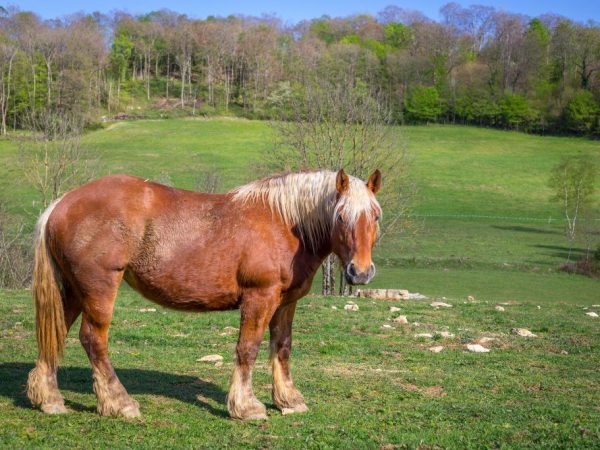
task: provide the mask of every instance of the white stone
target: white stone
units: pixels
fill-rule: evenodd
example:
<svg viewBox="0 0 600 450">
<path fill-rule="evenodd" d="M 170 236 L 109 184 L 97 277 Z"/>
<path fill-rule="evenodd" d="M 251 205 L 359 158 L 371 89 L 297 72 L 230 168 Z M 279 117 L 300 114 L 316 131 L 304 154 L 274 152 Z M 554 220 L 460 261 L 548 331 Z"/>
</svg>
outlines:
<svg viewBox="0 0 600 450">
<path fill-rule="evenodd" d="M 479 344 L 467 344 L 467 349 L 472 352 L 476 352 L 481 353 L 489 352 L 490 350 L 484 347 Z"/>
<path fill-rule="evenodd" d="M 392 326 L 388 324 L 384 324 L 383 326 L 382 324 L 382 328 L 386 329 L 390 329 L 394 328 Z"/>
<path fill-rule="evenodd" d="M 428 298 L 426 296 L 419 293 L 409 293 L 409 299 L 412 300 L 424 300 Z"/>
<path fill-rule="evenodd" d="M 213 355 L 207 355 L 200 358 L 196 361 L 203 362 L 214 362 L 216 363 L 221 362 L 223 361 L 223 357 L 221 355 L 215 354 L 211 354 Z"/>
<path fill-rule="evenodd" d="M 347 304 L 344 306 L 344 310 L 351 311 L 357 311 L 359 310 L 359 306 L 356 304 Z"/>
<path fill-rule="evenodd" d="M 442 302 L 432 302 L 430 305 L 430 306 L 435 307 L 452 307 L 452 305 Z"/>
<path fill-rule="evenodd" d="M 496 340 L 496 338 L 492 337 L 483 337 L 479 339 L 479 343 L 483 344 L 486 343 Z"/>
<path fill-rule="evenodd" d="M 599 317 L 597 313 L 593 312 L 587 312 L 586 315 L 591 317 L 595 317 L 595 318 Z"/>
<path fill-rule="evenodd" d="M 138 312 L 156 312 L 156 309 L 154 308 L 142 308 L 138 310 L 140 311 Z"/>
<path fill-rule="evenodd" d="M 527 329 L 523 328 L 514 328 L 511 330 L 513 334 L 516 334 L 522 337 L 537 337 L 537 336 Z"/>
<path fill-rule="evenodd" d="M 337 310 L 338 309 L 337 306 L 333 305 L 331 307 L 332 310 Z"/>
<path fill-rule="evenodd" d="M 401 309 L 397 307 L 393 306 L 391 307 L 390 308 L 390 312 L 399 312 Z"/>
<path fill-rule="evenodd" d="M 429 333 L 421 333 L 419 334 L 415 334 L 414 336 L 418 338 L 422 337 L 425 338 L 433 338 L 433 335 Z"/>
<path fill-rule="evenodd" d="M 442 351 L 445 348 L 442 346 L 432 346 L 434 347 L 430 347 L 428 350 L 434 353 L 438 353 Z"/>
<path fill-rule="evenodd" d="M 408 324 L 408 321 L 406 317 L 407 316 L 401 315 L 393 319 L 394 324 L 395 323 L 404 324 Z"/>
<path fill-rule="evenodd" d="M 495 310 L 500 312 L 504 312 L 505 310 L 506 309 L 502 306 L 499 305 L 495 306 Z"/>
</svg>

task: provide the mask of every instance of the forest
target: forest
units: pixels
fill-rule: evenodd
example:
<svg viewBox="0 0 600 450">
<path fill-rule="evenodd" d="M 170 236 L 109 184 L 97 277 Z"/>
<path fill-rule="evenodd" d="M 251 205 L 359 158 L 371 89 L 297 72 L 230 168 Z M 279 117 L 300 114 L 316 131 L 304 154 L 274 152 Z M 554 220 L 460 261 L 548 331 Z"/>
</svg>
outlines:
<svg viewBox="0 0 600 450">
<path fill-rule="evenodd" d="M 89 124 L 119 116 L 235 114 L 254 119 L 285 119 L 295 98 L 304 98 L 307 90 L 324 81 L 356 90 L 383 103 L 391 123 L 461 123 L 546 134 L 600 135 L 600 27 L 598 23 L 577 23 L 561 16 L 549 14 L 534 18 L 479 5 L 464 7 L 450 2 L 440 9 L 441 21 L 433 21 L 419 12 L 390 5 L 376 15 L 356 15 L 342 18 L 322 17 L 290 24 L 271 16 L 252 17 L 242 16 L 194 18 L 165 9 L 135 16 L 124 12 L 78 14 L 46 21 L 34 13 L 13 8 L 0 8 L 0 111 L 2 135 L 11 129 L 27 128 L 32 114 L 39 110 L 70 111 Z"/>
</svg>

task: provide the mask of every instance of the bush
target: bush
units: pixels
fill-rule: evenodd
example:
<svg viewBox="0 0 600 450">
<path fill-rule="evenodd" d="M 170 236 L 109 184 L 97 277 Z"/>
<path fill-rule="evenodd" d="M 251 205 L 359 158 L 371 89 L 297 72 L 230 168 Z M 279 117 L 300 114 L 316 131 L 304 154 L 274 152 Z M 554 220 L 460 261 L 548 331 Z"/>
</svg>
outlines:
<svg viewBox="0 0 600 450">
<path fill-rule="evenodd" d="M 405 102 L 405 106 L 407 117 L 411 120 L 418 122 L 425 122 L 436 121 L 442 112 L 442 107 L 440 98 L 436 87 L 417 86 L 408 95 Z"/>
<path fill-rule="evenodd" d="M 585 90 L 581 90 L 576 92 L 566 106 L 564 111 L 565 123 L 566 127 L 571 131 L 580 132 L 588 134 L 592 132 L 596 126 L 600 109 L 591 92 Z"/>
<path fill-rule="evenodd" d="M 539 112 L 532 107 L 524 96 L 516 94 L 506 94 L 499 100 L 499 113 L 502 124 L 508 128 L 519 130 L 525 130 L 539 117 Z"/>
</svg>

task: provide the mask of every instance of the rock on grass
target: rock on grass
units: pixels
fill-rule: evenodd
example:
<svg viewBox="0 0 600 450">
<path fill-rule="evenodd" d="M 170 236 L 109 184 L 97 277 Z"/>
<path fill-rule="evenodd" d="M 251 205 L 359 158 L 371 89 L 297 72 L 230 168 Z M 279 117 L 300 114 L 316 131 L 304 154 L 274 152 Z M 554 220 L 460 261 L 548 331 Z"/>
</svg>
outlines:
<svg viewBox="0 0 600 450">
<path fill-rule="evenodd" d="M 502 306 L 499 305 L 495 306 L 495 310 L 500 312 L 504 312 L 505 310 L 506 309 Z"/>
<path fill-rule="evenodd" d="M 442 346 L 432 346 L 434 347 L 430 347 L 428 350 L 434 353 L 438 353 L 442 351 L 445 348 Z"/>
<path fill-rule="evenodd" d="M 474 352 L 481 353 L 490 352 L 490 349 L 488 349 L 479 344 L 467 344 L 467 346 L 466 346 L 469 351 Z"/>
<path fill-rule="evenodd" d="M 406 316 L 402 315 L 399 316 L 393 319 L 394 324 L 395 323 L 404 324 L 408 324 L 408 321 Z"/>
<path fill-rule="evenodd" d="M 453 305 L 442 302 L 436 302 L 438 301 L 430 303 L 432 304 L 429 305 L 436 308 L 443 307 L 448 307 L 446 308 L 453 307 L 451 306 Z"/>
<path fill-rule="evenodd" d="M 595 317 L 595 318 L 599 317 L 597 313 L 593 312 L 587 312 L 586 315 L 591 317 Z"/>
<path fill-rule="evenodd" d="M 512 331 L 512 333 L 518 335 L 522 337 L 537 337 L 537 335 L 532 333 L 532 332 L 527 329 L 523 328 L 514 328 L 510 331 Z"/>
<path fill-rule="evenodd" d="M 215 354 L 211 354 L 213 355 L 207 355 L 200 358 L 196 361 L 203 362 L 212 362 L 216 363 L 221 362 L 223 361 L 223 357 L 221 355 Z"/>
<path fill-rule="evenodd" d="M 357 311 L 359 310 L 359 306 L 357 304 L 353 303 L 349 303 L 344 306 L 344 310 L 351 311 Z"/>
</svg>

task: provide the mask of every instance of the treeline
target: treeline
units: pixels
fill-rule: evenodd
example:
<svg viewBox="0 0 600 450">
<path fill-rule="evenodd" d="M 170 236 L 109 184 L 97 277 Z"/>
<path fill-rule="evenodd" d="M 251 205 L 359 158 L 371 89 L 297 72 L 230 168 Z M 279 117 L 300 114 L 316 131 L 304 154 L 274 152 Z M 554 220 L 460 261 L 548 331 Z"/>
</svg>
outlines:
<svg viewBox="0 0 600 450">
<path fill-rule="evenodd" d="M 228 111 L 250 117 L 267 118 L 286 116 L 287 106 L 318 79 L 363 88 L 386 104 L 394 122 L 443 122 L 475 124 L 544 133 L 572 133 L 600 136 L 600 27 L 597 23 L 580 24 L 555 14 L 532 18 L 477 5 L 464 8 L 452 2 L 441 8 L 442 21 L 434 22 L 420 13 L 391 5 L 375 16 L 359 15 L 343 18 L 323 17 L 289 26 L 275 18 L 235 16 L 199 20 L 166 10 L 135 16 L 124 13 L 77 15 L 58 20 L 42 20 L 33 13 L 2 9 L 0 20 L 0 101 L 1 131 L 26 126 L 28 116 L 37 109 L 61 109 L 75 112 L 93 123 L 100 115 L 155 110 L 200 114 Z"/>
</svg>

